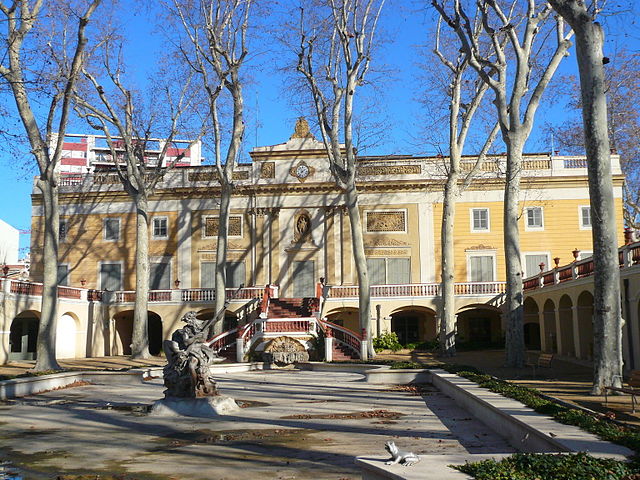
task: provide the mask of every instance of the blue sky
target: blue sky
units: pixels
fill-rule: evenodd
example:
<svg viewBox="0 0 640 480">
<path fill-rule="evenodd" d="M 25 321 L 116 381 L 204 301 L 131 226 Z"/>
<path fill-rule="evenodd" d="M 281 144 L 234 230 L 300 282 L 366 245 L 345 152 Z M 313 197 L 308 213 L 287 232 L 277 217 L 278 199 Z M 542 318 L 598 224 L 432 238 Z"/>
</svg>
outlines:
<svg viewBox="0 0 640 480">
<path fill-rule="evenodd" d="M 430 45 L 427 28 L 434 16 L 429 10 L 412 6 L 421 2 L 391 1 L 387 5 L 382 21 L 385 36 L 389 40 L 378 54 L 377 61 L 382 62 L 391 73 L 389 79 L 379 93 L 385 133 L 379 144 L 365 153 L 374 154 L 406 153 L 411 154 L 437 153 L 431 148 L 420 144 L 421 105 L 416 101 L 420 95 L 420 78 L 423 74 L 416 64 L 421 60 L 416 51 L 417 45 Z M 247 115 L 246 150 L 256 146 L 285 142 L 291 134 L 296 119 L 300 113 L 287 96 L 283 77 L 270 60 L 261 61 L 270 54 L 264 53 L 256 61 L 253 74 L 253 83 L 245 89 Z M 4 206 L 0 212 L 0 218 L 19 229 L 30 229 L 32 179 L 35 172 L 32 158 L 21 158 L 6 149 L 0 151 L 0 204 Z M 120 4 L 123 13 L 122 22 L 125 27 L 124 35 L 130 40 L 127 49 L 128 62 L 141 83 L 154 69 L 154 60 L 162 49 L 162 40 L 155 30 L 153 13 L 140 8 L 131 0 L 124 0 Z M 628 28 L 631 33 L 637 29 L 633 12 L 623 12 L 621 16 L 613 17 L 605 22 L 611 49 L 622 45 L 637 46 L 638 40 L 633 34 L 619 33 Z M 532 135 L 527 147 L 529 151 L 548 150 L 549 140 L 541 137 L 539 127 Z M 560 118 L 563 114 L 562 103 L 552 107 L 546 106 L 539 113 L 539 118 Z M 296 2 L 275 2 L 276 10 L 273 17 L 296 13 L 289 7 Z M 575 70 L 575 56 L 567 58 L 562 69 L 566 74 Z M 21 248 L 29 246 L 29 235 L 21 235 Z M 68 129 L 69 133 L 85 133 L 81 125 Z M 274 33 L 279 24 L 274 21 Z"/>
</svg>

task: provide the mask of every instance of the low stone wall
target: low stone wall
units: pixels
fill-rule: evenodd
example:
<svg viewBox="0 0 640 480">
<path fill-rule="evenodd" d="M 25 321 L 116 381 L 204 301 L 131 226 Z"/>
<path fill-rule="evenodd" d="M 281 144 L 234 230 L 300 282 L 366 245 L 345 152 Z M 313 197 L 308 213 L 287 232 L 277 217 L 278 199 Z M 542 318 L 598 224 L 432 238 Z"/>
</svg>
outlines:
<svg viewBox="0 0 640 480">
<path fill-rule="evenodd" d="M 0 381 L 0 400 L 26 396 L 66 387 L 77 382 L 88 382 L 96 384 L 138 384 L 148 378 L 157 378 L 163 376 L 162 367 L 150 367 L 133 369 L 124 372 L 100 371 L 64 372 L 54 374 L 31 377 L 25 377 Z M 212 367 L 213 374 L 227 374 L 237 372 L 243 372 L 255 370 L 269 369 L 270 365 L 262 363 L 243 363 L 241 364 L 222 364 Z"/>
</svg>

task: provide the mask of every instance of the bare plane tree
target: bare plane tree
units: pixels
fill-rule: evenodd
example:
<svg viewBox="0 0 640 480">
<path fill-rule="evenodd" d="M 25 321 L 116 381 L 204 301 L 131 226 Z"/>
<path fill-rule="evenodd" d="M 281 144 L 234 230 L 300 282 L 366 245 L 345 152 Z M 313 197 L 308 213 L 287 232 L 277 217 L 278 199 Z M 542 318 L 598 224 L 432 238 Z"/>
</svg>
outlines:
<svg viewBox="0 0 640 480">
<path fill-rule="evenodd" d="M 552 9 L 547 3 L 528 0 L 524 12 L 518 12 L 519 2 L 513 1 L 506 10 L 495 0 L 478 0 L 475 15 L 479 16 L 483 27 L 483 40 L 491 44 L 492 58 L 484 54 L 483 44 L 477 39 L 472 28 L 474 24 L 460 0 L 449 2 L 432 0 L 432 4 L 441 16 L 457 35 L 461 49 L 467 56 L 470 65 L 489 86 L 495 95 L 495 104 L 502 137 L 507 149 L 507 157 L 504 202 L 504 243 L 507 290 L 505 307 L 507 316 L 506 345 L 506 365 L 516 367 L 523 367 L 525 359 L 523 320 L 523 290 L 521 256 L 518 223 L 523 150 L 534 124 L 535 116 L 544 92 L 569 48 L 572 31 L 565 35 L 562 17 L 556 17 L 553 33 L 543 27 L 551 18 Z M 555 46 L 546 58 L 534 57 L 547 36 L 555 37 Z M 534 71 L 534 64 L 539 65 L 538 72 Z M 507 38 L 506 47 L 502 41 Z M 453 8 L 447 8 L 450 2 Z"/>
<path fill-rule="evenodd" d="M 600 24 L 594 21 L 597 11 L 594 3 L 589 7 L 579 0 L 549 0 L 553 7 L 570 25 L 576 36 L 576 54 L 580 78 L 585 145 L 586 149 L 592 222 L 594 274 L 594 380 L 592 394 L 601 395 L 605 386 L 620 386 L 622 371 L 622 326 L 620 296 L 620 287 L 615 215 L 607 119 L 606 86 L 603 49 L 604 33 Z"/>
<path fill-rule="evenodd" d="M 62 154 L 64 137 L 71 109 L 74 88 L 84 61 L 84 52 L 87 42 L 86 30 L 91 17 L 102 1 L 83 2 L 82 12 L 76 12 L 72 5 L 64 3 L 22 0 L 15 0 L 9 3 L 0 0 L 0 12 L 3 18 L 2 59 L 0 65 L 0 77 L 4 83 L 8 84 L 39 172 L 35 187 L 42 193 L 44 211 L 43 288 L 35 371 L 59 369 L 55 353 L 57 313 L 57 272 L 59 231 L 58 178 L 57 168 Z M 37 45 L 41 38 L 50 37 L 54 39 L 45 45 Z M 76 36 L 69 35 L 71 28 L 76 28 Z M 45 118 L 40 117 L 39 112 L 44 106 Z M 58 135 L 55 144 L 49 148 L 55 137 L 56 131 Z"/>
<path fill-rule="evenodd" d="M 365 83 L 366 74 L 369 69 L 377 24 L 385 0 L 330 0 L 321 3 L 328 8 L 327 29 L 315 29 L 309 32 L 302 9 L 297 69 L 304 77 L 312 97 L 322 138 L 328 158 L 330 170 L 336 184 L 343 193 L 350 222 L 350 228 L 359 289 L 359 323 L 361 330 L 366 332 L 368 342 L 367 355 L 374 355 L 371 338 L 370 283 L 365 254 L 361 217 L 358 202 L 356 152 L 353 136 L 354 101 L 357 88 Z"/>
<path fill-rule="evenodd" d="M 220 312 L 225 304 L 226 271 L 228 228 L 231 197 L 234 189 L 233 172 L 238 160 L 245 129 L 242 69 L 248 55 L 247 36 L 252 0 L 200 0 L 193 2 L 174 0 L 173 7 L 181 23 L 186 39 L 179 46 L 185 60 L 200 79 L 208 104 L 208 120 L 213 131 L 213 147 L 217 174 L 220 185 L 220 201 L 215 268 L 215 312 Z M 225 91 L 231 104 L 230 125 L 226 124 L 221 116 L 220 102 Z M 210 334 L 221 333 L 222 322 L 212 324 Z M 228 138 L 224 138 L 225 130 L 230 130 Z"/>
<path fill-rule="evenodd" d="M 469 63 L 464 52 L 459 52 L 453 59 L 448 56 L 442 47 L 441 18 L 438 23 L 434 53 L 449 73 L 447 91 L 449 98 L 449 132 L 448 139 L 449 151 L 445 166 L 447 176 L 444 190 L 441 232 L 441 288 L 440 329 L 439 333 L 441 353 L 446 356 L 455 355 L 455 310 L 454 277 L 455 273 L 454 256 L 454 229 L 456 202 L 460 195 L 470 184 L 480 170 L 490 148 L 498 134 L 499 124 L 495 125 L 486 140 L 471 169 L 465 174 L 461 162 L 464 148 L 474 116 L 481 105 L 485 94 L 489 88 L 488 84 L 480 79 L 476 79 L 470 92 L 465 92 L 464 86 Z M 476 36 L 480 35 L 479 24 L 472 29 Z M 462 99 L 466 93 L 466 104 Z"/>
<path fill-rule="evenodd" d="M 181 122 L 186 112 L 193 108 L 193 97 L 189 94 L 191 87 L 190 77 L 184 78 L 178 92 L 172 86 L 179 85 L 175 79 L 166 79 L 166 83 L 155 88 L 153 102 L 156 108 L 144 109 L 140 98 L 124 84 L 122 77 L 123 68 L 120 60 L 112 62 L 110 52 L 119 52 L 121 48 L 106 40 L 104 47 L 103 73 L 108 87 L 99 76 L 83 68 L 84 77 L 95 92 L 95 102 L 85 96 L 77 95 L 76 100 L 78 114 L 85 118 L 93 129 L 101 131 L 105 135 L 115 170 L 125 190 L 132 200 L 135 207 L 136 221 L 136 249 L 135 254 L 136 290 L 132 333 L 131 358 L 141 359 L 150 357 L 148 338 L 148 301 L 150 286 L 149 236 L 151 220 L 149 202 L 157 186 L 168 170 L 175 166 L 198 140 L 199 136 L 189 141 L 181 141 L 181 152 L 174 152 L 176 145 L 174 141 L 185 128 Z M 151 138 L 151 132 L 159 133 L 164 132 L 161 139 Z M 159 153 L 153 156 L 149 152 L 157 143 Z"/>
</svg>

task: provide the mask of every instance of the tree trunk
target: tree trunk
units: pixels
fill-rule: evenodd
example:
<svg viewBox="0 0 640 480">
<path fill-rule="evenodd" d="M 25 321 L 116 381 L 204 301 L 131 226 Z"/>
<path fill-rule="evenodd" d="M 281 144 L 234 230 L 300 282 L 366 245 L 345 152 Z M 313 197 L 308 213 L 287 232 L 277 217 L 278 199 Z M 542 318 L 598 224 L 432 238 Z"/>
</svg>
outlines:
<svg viewBox="0 0 640 480">
<path fill-rule="evenodd" d="M 452 166 L 445 185 L 443 204 L 443 211 L 441 231 L 441 298 L 440 321 L 440 351 L 443 356 L 455 356 L 455 324 L 456 320 L 455 313 L 454 278 L 454 222 L 457 196 L 459 191 L 458 183 L 459 171 Z"/>
<path fill-rule="evenodd" d="M 348 187 L 345 193 L 345 200 L 349 217 L 353 248 L 353 252 L 358 279 L 359 295 L 359 324 L 361 331 L 358 333 L 366 332 L 366 338 L 368 342 L 368 347 L 367 352 L 369 357 L 374 357 L 375 353 L 373 349 L 371 335 L 370 286 L 364 246 L 361 217 L 358 202 L 358 196 L 355 184 Z M 361 360 L 367 360 L 366 357 Z"/>
<path fill-rule="evenodd" d="M 224 308 L 226 297 L 226 270 L 227 256 L 228 228 L 231 196 L 232 190 L 228 182 L 221 178 L 221 190 L 218 231 L 216 254 L 215 277 L 215 314 L 218 314 Z M 221 333 L 223 328 L 223 321 L 216 321 L 211 326 L 209 332 L 211 336 Z"/>
<path fill-rule="evenodd" d="M 522 273 L 520 242 L 518 222 L 519 216 L 519 204 L 522 155 L 524 144 L 515 134 L 507 138 L 507 161 L 504 200 L 504 248 L 506 268 L 506 295 L 505 310 L 507 317 L 505 346 L 506 366 L 518 368 L 523 368 L 525 361 L 525 351 L 523 323 L 523 296 Z"/>
<path fill-rule="evenodd" d="M 616 217 L 611 170 L 609 140 L 607 130 L 607 119 L 606 90 L 602 49 L 604 35 L 599 24 L 588 21 L 575 25 L 577 59 L 581 86 L 583 118 L 588 171 L 592 226 L 594 271 L 594 381 L 592 393 L 600 396 L 605 386 L 619 385 L 622 372 L 622 331 L 619 270 L 616 229 Z"/>
<path fill-rule="evenodd" d="M 148 304 L 150 273 L 149 250 L 149 223 L 148 206 L 146 197 L 141 194 L 137 194 L 134 198 L 136 209 L 136 292 L 133 323 L 131 351 L 131 358 L 138 359 L 145 359 L 150 357 L 149 349 L 148 328 Z"/>
<path fill-rule="evenodd" d="M 58 292 L 57 288 L 59 214 L 58 203 L 58 187 L 52 179 L 42 178 L 36 183 L 43 195 L 44 218 L 43 273 L 43 286 L 41 312 L 37 341 L 37 351 L 35 371 L 57 370 L 62 369 L 57 362 L 55 349 L 56 345 L 57 312 L 58 308 Z"/>
</svg>

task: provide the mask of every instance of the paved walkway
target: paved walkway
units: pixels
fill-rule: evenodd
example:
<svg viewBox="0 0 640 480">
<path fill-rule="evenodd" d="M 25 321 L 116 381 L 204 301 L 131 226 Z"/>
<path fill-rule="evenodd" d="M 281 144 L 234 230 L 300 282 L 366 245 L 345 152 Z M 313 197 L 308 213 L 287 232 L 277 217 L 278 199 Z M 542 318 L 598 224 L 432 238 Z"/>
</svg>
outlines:
<svg viewBox="0 0 640 480">
<path fill-rule="evenodd" d="M 473 366 L 489 374 L 540 390 L 544 393 L 601 413 L 613 413 L 618 420 L 640 426 L 640 409 L 632 414 L 630 395 L 609 396 L 608 406 L 605 405 L 604 396 L 590 396 L 592 380 L 592 367 L 580 364 L 554 359 L 551 368 L 536 369 L 535 379 L 531 368 L 515 369 L 504 367 L 504 350 L 482 350 L 480 351 L 459 352 L 454 358 L 440 358 L 429 352 L 419 352 L 388 354 L 382 354 L 377 357 L 383 360 L 412 360 L 426 365 L 444 362 Z M 125 356 L 66 360 L 59 361 L 62 367 L 69 369 L 92 370 L 132 368 L 149 365 L 160 366 L 165 364 L 163 357 L 155 357 L 145 361 L 134 361 Z M 18 375 L 33 367 L 34 361 L 14 362 L 9 365 L 0 366 L 0 375 Z"/>
<path fill-rule="evenodd" d="M 147 415 L 143 407 L 162 397 L 162 379 L 156 379 L 137 385 L 92 385 L 49 392 L 0 403 L 0 463 L 8 461 L 20 469 L 23 477 L 35 480 L 54 478 L 61 474 L 98 475 L 104 479 L 187 480 L 254 480 L 258 478 L 286 480 L 356 480 L 361 476 L 354 462 L 356 456 L 385 456 L 384 443 L 393 439 L 400 448 L 409 449 L 418 454 L 508 453 L 515 451 L 507 443 L 434 388 L 427 388 L 419 394 L 407 389 L 361 382 L 361 375 L 351 373 L 271 370 L 216 376 L 220 392 L 242 402 L 244 407 L 237 413 L 215 419 L 160 417 Z"/>
</svg>

